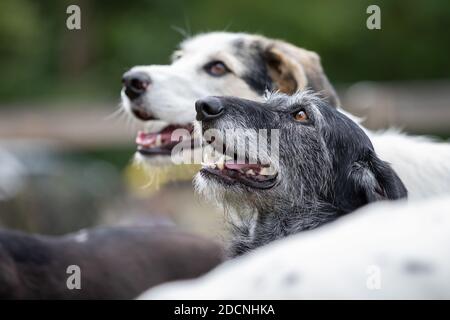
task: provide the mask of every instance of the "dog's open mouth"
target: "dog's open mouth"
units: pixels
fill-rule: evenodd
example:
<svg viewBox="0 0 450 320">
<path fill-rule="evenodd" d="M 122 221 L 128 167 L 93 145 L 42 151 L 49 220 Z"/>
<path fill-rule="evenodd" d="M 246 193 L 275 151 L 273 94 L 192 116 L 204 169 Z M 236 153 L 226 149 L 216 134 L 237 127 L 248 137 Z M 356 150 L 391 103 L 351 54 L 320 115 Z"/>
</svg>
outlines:
<svg viewBox="0 0 450 320">
<path fill-rule="evenodd" d="M 275 169 L 269 165 L 246 163 L 241 164 L 236 162 L 236 160 L 231 157 L 223 155 L 218 160 L 212 161 L 206 158 L 206 162 L 202 163 L 203 166 L 201 170 L 203 174 L 217 178 L 229 184 L 240 183 L 247 186 L 258 189 L 269 189 L 275 185 L 277 176 L 278 175 Z"/>
<path fill-rule="evenodd" d="M 186 125 L 169 125 L 163 128 L 161 131 L 152 133 L 151 132 L 139 131 L 136 138 L 137 149 L 139 153 L 147 156 L 158 155 L 170 155 L 172 150 L 182 139 L 178 134 L 175 138 L 173 134 L 175 130 L 180 129 L 184 129 L 187 134 L 188 132 L 187 138 L 189 138 L 193 131 L 193 126 L 190 124 Z M 195 139 L 191 138 L 182 142 L 188 145 L 193 145 Z"/>
</svg>

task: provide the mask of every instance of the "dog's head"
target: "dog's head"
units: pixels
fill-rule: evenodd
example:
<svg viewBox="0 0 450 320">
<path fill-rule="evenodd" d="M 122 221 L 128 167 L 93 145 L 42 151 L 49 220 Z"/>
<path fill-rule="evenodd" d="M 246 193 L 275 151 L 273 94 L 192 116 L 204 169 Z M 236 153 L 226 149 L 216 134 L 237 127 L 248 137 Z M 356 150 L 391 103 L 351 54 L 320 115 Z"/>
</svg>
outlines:
<svg viewBox="0 0 450 320">
<path fill-rule="evenodd" d="M 294 46 L 282 41 L 269 39 L 261 36 L 238 33 L 217 32 L 202 34 L 183 41 L 173 55 L 171 65 L 136 66 L 123 75 L 122 105 L 139 119 L 145 121 L 160 120 L 164 122 L 161 130 L 154 133 L 139 132 L 137 140 L 141 153 L 146 155 L 169 154 L 174 145 L 170 139 L 170 133 L 181 126 L 191 131 L 190 123 L 195 119 L 194 104 L 196 100 L 213 95 L 227 95 L 256 100 L 261 100 L 266 90 L 276 90 L 289 94 L 308 88 L 322 95 L 333 106 L 338 106 L 338 98 L 322 69 L 319 57 L 316 53 Z"/>
<path fill-rule="evenodd" d="M 236 207 L 238 212 L 240 207 L 255 207 L 261 212 L 302 212 L 332 213 L 336 216 L 350 212 L 370 202 L 386 199 L 397 199 L 406 196 L 407 192 L 402 182 L 388 164 L 378 158 L 368 137 L 358 125 L 334 108 L 330 107 L 329 103 L 313 94 L 303 92 L 289 96 L 282 94 L 274 94 L 264 102 L 258 102 L 232 97 L 209 97 L 196 102 L 198 124 L 204 132 L 205 141 L 225 155 L 207 160 L 195 181 L 197 189 L 202 193 L 221 203 Z M 264 142 L 255 138 L 255 130 L 266 129 L 277 134 L 266 133 L 262 138 L 268 137 Z M 323 216 L 309 216 L 310 224 L 318 224 L 329 218 Z M 257 150 L 257 156 L 252 156 L 251 147 Z M 239 150 L 238 145 L 245 147 Z"/>
</svg>

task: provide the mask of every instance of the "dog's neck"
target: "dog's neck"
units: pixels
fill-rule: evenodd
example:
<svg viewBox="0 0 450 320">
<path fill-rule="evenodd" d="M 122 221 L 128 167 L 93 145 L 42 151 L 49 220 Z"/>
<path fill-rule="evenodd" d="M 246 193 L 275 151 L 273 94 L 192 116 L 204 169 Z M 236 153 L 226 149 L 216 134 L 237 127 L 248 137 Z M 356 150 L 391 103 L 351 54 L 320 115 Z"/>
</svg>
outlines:
<svg viewBox="0 0 450 320">
<path fill-rule="evenodd" d="M 314 205 L 304 203 L 301 207 L 295 206 L 289 206 L 277 211 L 270 209 L 261 209 L 252 208 L 240 209 L 239 212 L 234 214 L 235 218 L 229 221 L 231 228 L 232 238 L 229 250 L 229 255 L 233 257 L 238 256 L 256 248 L 267 244 L 278 239 L 306 230 L 313 229 L 325 223 L 332 221 L 342 214 L 340 211 L 330 204 L 324 202 L 319 204 L 315 201 Z"/>
</svg>

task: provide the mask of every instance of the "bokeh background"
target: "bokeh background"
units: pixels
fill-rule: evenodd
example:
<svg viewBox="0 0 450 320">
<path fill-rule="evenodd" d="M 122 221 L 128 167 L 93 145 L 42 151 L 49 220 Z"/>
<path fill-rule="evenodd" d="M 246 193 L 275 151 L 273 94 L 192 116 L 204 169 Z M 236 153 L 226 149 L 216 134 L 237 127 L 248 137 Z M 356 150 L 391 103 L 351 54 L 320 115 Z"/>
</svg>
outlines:
<svg viewBox="0 0 450 320">
<path fill-rule="evenodd" d="M 0 226 L 50 234 L 60 234 L 100 224 L 142 223 L 174 223 L 184 228 L 215 237 L 222 234 L 220 212 L 195 197 L 189 181 L 175 182 L 162 186 L 156 181 L 146 182 L 145 174 L 129 164 L 134 150 L 135 125 L 113 115 L 119 105 L 120 80 L 123 72 L 135 65 L 168 63 L 170 54 L 185 36 L 213 30 L 244 31 L 283 39 L 319 53 L 327 75 L 338 90 L 346 109 L 366 118 L 366 126 L 379 130 L 393 125 L 413 134 L 428 134 L 444 140 L 450 136 L 450 43 L 448 33 L 450 29 L 450 2 L 446 0 L 377 1 L 343 0 L 286 1 L 252 0 L 202 1 L 162 0 L 100 1 L 0 0 Z M 74 3 L 82 7 L 81 30 L 72 32 L 66 28 L 66 7 Z M 367 30 L 366 25 L 366 7 L 375 3 L 381 7 L 381 30 Z"/>
</svg>

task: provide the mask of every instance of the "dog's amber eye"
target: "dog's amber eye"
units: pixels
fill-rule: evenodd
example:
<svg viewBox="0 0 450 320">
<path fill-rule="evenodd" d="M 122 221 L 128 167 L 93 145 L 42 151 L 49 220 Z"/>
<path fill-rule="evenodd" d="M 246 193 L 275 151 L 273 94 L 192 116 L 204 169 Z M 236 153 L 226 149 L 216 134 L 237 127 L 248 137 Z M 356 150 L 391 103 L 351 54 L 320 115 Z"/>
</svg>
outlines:
<svg viewBox="0 0 450 320">
<path fill-rule="evenodd" d="M 229 70 L 225 64 L 223 62 L 219 61 L 214 61 L 209 63 L 204 67 L 204 68 L 206 72 L 213 76 L 219 77 L 227 73 Z"/>
<path fill-rule="evenodd" d="M 294 115 L 295 120 L 300 122 L 304 122 L 308 120 L 309 120 L 309 118 L 305 111 L 303 110 L 299 110 L 301 111 L 296 112 Z"/>
</svg>

